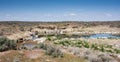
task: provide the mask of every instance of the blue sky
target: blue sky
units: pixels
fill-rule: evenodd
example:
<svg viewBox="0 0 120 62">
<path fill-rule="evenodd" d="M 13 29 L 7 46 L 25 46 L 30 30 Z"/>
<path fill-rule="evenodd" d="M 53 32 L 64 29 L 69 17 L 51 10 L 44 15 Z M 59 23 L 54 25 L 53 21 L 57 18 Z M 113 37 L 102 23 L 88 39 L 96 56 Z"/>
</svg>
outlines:
<svg viewBox="0 0 120 62">
<path fill-rule="evenodd" d="M 120 20 L 120 0 L 0 0 L 0 21 L 109 21 Z"/>
</svg>

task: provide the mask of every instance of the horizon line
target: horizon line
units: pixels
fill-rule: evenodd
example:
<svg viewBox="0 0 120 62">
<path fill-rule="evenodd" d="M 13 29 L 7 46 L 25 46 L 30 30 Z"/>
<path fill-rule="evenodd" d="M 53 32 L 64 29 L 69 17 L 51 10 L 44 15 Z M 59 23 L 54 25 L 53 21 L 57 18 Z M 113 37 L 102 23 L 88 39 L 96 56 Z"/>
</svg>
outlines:
<svg viewBox="0 0 120 62">
<path fill-rule="evenodd" d="M 113 20 L 103 21 L 26 21 L 28 20 L 24 21 L 9 21 L 5 20 L 7 21 L 0 21 L 1 22 L 120 22 L 120 20 L 115 20 L 111 21 Z"/>
</svg>

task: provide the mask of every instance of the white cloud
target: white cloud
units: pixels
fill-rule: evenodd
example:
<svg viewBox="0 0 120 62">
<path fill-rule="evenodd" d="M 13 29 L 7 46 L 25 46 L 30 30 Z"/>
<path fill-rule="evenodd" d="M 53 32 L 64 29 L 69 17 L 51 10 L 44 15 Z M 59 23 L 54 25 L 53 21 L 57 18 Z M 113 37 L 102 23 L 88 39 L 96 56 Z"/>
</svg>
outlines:
<svg viewBox="0 0 120 62">
<path fill-rule="evenodd" d="M 68 14 L 71 16 L 76 16 L 78 14 L 72 13 Z"/>
<path fill-rule="evenodd" d="M 77 14 L 75 13 L 67 13 L 69 14 L 64 14 L 64 16 L 77 16 Z"/>
</svg>

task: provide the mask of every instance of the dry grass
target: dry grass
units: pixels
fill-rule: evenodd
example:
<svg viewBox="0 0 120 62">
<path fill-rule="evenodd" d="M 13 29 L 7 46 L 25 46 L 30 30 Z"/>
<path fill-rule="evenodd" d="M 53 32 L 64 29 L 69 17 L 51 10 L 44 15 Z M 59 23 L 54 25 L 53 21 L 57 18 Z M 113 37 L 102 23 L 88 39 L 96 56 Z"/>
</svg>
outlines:
<svg viewBox="0 0 120 62">
<path fill-rule="evenodd" d="M 35 50 L 26 50 L 18 51 L 12 50 L 4 52 L 0 52 L 0 62 L 85 62 L 85 60 L 81 58 L 74 56 L 70 54 L 65 54 L 63 58 L 54 58 L 50 56 L 45 54 L 43 50 L 37 49 Z"/>
</svg>

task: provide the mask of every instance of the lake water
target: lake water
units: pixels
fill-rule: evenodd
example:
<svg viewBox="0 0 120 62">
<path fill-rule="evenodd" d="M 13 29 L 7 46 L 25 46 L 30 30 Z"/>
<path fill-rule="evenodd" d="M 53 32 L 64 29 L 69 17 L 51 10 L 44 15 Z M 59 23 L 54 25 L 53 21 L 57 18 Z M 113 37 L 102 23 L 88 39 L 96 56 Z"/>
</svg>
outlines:
<svg viewBox="0 0 120 62">
<path fill-rule="evenodd" d="M 85 36 L 82 38 L 120 38 L 120 36 L 115 36 L 111 34 L 93 34 L 95 35 Z"/>
</svg>

